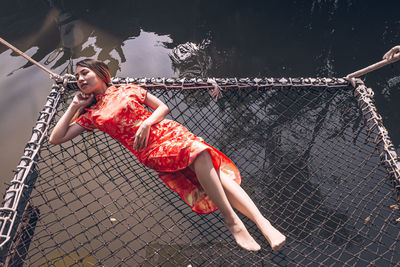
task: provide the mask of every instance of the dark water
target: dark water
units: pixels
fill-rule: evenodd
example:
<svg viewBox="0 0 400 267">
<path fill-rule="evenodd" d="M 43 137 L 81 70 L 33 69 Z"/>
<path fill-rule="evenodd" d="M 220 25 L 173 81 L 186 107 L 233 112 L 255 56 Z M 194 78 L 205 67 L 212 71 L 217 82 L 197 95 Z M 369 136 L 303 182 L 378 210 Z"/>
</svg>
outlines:
<svg viewBox="0 0 400 267">
<path fill-rule="evenodd" d="M 71 71 L 73 62 L 85 57 L 99 58 L 109 64 L 113 76 L 148 77 L 204 76 L 209 77 L 340 77 L 380 60 L 383 54 L 394 45 L 400 44 L 400 1 L 390 1 L 323 0 L 315 1 L 118 1 L 22 1 L 2 1 L 0 12 L 0 36 L 10 42 L 54 72 L 61 73 Z M 52 83 L 47 74 L 4 46 L 0 46 L 0 181 L 1 187 L 12 178 L 12 173 L 31 134 L 31 129 L 44 103 Z M 400 111 L 397 104 L 400 99 L 400 62 L 363 77 L 368 87 L 374 88 L 377 107 L 398 151 L 400 143 Z"/>
</svg>

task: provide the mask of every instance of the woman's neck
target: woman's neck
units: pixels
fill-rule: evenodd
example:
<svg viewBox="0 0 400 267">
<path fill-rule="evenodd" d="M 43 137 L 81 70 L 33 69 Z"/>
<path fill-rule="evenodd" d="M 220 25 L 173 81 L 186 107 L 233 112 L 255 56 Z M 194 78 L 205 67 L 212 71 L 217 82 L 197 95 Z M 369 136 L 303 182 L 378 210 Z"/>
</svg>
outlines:
<svg viewBox="0 0 400 267">
<path fill-rule="evenodd" d="M 108 87 L 105 83 L 102 83 L 102 85 L 99 89 L 94 92 L 94 95 L 99 95 L 104 94 L 105 90 L 106 91 Z"/>
</svg>

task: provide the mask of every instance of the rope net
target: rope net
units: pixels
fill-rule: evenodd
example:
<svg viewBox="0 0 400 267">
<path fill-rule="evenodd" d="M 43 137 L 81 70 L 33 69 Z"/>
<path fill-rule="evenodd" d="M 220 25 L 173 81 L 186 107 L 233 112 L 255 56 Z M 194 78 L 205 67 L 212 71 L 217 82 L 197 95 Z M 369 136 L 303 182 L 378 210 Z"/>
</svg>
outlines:
<svg viewBox="0 0 400 267">
<path fill-rule="evenodd" d="M 242 186 L 273 225 L 287 236 L 287 244 L 278 252 L 273 252 L 253 222 L 241 216 L 249 231 L 262 246 L 261 252 L 248 252 L 238 247 L 224 225 L 219 211 L 205 215 L 198 215 L 159 179 L 156 173 L 140 164 L 127 149 L 100 131 L 88 132 L 62 145 L 51 145 L 44 139 L 36 156 L 26 152 L 6 193 L 1 211 L 0 230 L 9 232 L 11 240 L 3 245 L 2 260 L 5 265 L 48 266 L 199 266 L 207 265 L 252 266 L 268 265 L 279 266 L 337 265 L 344 266 L 394 266 L 400 262 L 398 188 L 399 182 L 397 157 L 372 104 L 371 90 L 359 83 L 355 89 L 342 79 L 302 79 L 216 80 L 224 95 L 217 100 L 209 96 L 216 83 L 194 80 L 114 79 L 114 83 L 136 82 L 167 103 L 170 109 L 169 118 L 179 122 L 228 156 L 238 167 L 243 178 Z M 65 90 L 61 84 L 55 85 L 39 121 L 55 107 L 50 124 L 41 130 L 46 136 L 67 108 L 77 88 L 71 80 Z M 10 209 L 18 195 L 16 187 L 21 186 L 20 208 Z M 29 176 L 21 183 L 21 171 Z M 33 163 L 29 171 L 24 168 L 30 164 L 29 155 Z M 9 218 L 16 217 L 14 226 Z"/>
</svg>

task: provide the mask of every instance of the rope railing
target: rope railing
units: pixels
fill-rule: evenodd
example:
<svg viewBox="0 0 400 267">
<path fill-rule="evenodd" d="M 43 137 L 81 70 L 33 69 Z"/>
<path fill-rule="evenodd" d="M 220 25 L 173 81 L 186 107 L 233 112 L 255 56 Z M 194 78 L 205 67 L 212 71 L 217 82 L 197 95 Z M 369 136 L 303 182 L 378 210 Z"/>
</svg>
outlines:
<svg viewBox="0 0 400 267">
<path fill-rule="evenodd" d="M 383 67 L 389 64 L 391 64 L 400 60 L 400 53 L 395 53 L 397 54 L 393 54 L 393 56 L 386 58 L 378 62 L 361 69 L 347 75 L 346 78 L 353 86 L 354 87 L 356 86 L 356 82 L 355 78 L 356 78 L 371 72 Z"/>
<path fill-rule="evenodd" d="M 354 72 L 347 75 L 346 78 L 350 79 L 354 78 L 359 77 L 373 71 L 383 67 L 389 64 L 391 64 L 400 60 L 400 53 L 398 53 L 389 59 L 384 59 L 378 62 L 359 70 Z"/>
<path fill-rule="evenodd" d="M 17 223 L 24 209 L 29 198 L 29 193 L 34 185 L 37 175 L 35 170 L 36 161 L 40 149 L 43 142 L 47 141 L 47 133 L 49 129 L 49 125 L 53 118 L 59 101 L 64 89 L 61 85 L 54 85 L 45 105 L 41 112 L 34 128 L 33 129 L 31 137 L 25 147 L 23 155 L 20 160 L 13 178 L 4 196 L 0 210 L 0 248 L 3 248 L 11 238 L 15 229 Z"/>
<path fill-rule="evenodd" d="M 371 88 L 367 88 L 363 83 L 359 83 L 356 87 L 354 93 L 355 97 L 357 98 L 358 104 L 366 120 L 366 124 L 371 137 L 377 145 L 377 150 L 379 151 L 379 155 L 381 159 L 382 164 L 384 164 L 390 176 L 391 181 L 396 190 L 398 200 L 400 201 L 400 159 L 393 144 L 392 143 L 387 130 L 383 125 L 382 118 L 378 113 L 374 104 L 373 103 L 373 98 L 374 94 Z M 396 220 L 400 223 L 400 217 Z"/>
<path fill-rule="evenodd" d="M 223 90 L 236 89 L 266 89 L 274 87 L 320 87 L 339 88 L 348 87 L 350 84 L 346 78 L 294 78 L 215 78 L 132 78 L 128 77 L 124 78 L 120 77 L 111 78 L 111 83 L 116 85 L 121 84 L 127 84 L 131 83 L 136 84 L 145 88 L 158 89 L 164 89 L 191 90 L 206 89 L 211 91 L 211 96 L 216 96 L 222 94 Z M 75 78 L 71 77 L 67 82 L 70 89 L 75 90 L 79 90 Z"/>
</svg>

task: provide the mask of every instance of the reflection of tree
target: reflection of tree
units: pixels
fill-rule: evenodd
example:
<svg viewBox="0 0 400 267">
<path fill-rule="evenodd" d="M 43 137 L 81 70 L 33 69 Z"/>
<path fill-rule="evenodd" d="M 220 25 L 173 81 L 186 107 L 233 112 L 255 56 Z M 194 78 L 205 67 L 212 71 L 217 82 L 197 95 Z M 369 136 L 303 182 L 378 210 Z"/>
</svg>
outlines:
<svg viewBox="0 0 400 267">
<path fill-rule="evenodd" d="M 356 120 L 358 113 L 355 103 L 346 100 L 347 93 L 342 91 L 334 94 L 327 91 L 323 92 L 312 88 L 296 90 L 279 89 L 274 88 L 267 92 L 249 92 L 245 90 L 237 92 L 226 91 L 224 97 L 219 102 L 220 107 L 224 112 L 222 133 L 217 142 L 224 151 L 236 152 L 239 160 L 244 157 L 251 161 L 257 162 L 246 171 L 251 174 L 248 178 L 260 192 L 256 195 L 258 203 L 265 203 L 264 212 L 274 219 L 279 218 L 279 222 L 290 232 L 298 238 L 303 239 L 309 237 L 314 228 L 319 227 L 318 235 L 322 238 L 331 239 L 334 243 L 339 245 L 345 243 L 351 235 L 354 241 L 359 241 L 359 236 L 355 234 L 347 227 L 348 216 L 340 210 L 334 210 L 326 205 L 326 197 L 320 191 L 320 184 L 311 182 L 319 174 L 313 173 L 309 163 L 317 156 L 311 152 L 316 146 L 321 145 L 321 140 L 338 139 L 345 138 L 345 129 L 349 129 L 356 134 L 360 129 L 360 122 Z"/>
<path fill-rule="evenodd" d="M 2 1 L 2 15 L 0 21 L 0 32 L 3 37 L 15 44 L 24 51 L 36 46 L 41 50 L 35 53 L 34 58 L 39 61 L 60 47 L 60 34 L 55 17 L 40 39 L 35 40 L 51 10 L 60 10 L 60 14 L 70 14 L 74 19 L 90 26 L 93 30 L 83 36 L 85 41 L 92 36 L 101 51 L 98 58 L 110 61 L 114 74 L 118 68 L 117 62 L 124 61 L 122 45 L 127 39 L 138 35 L 140 29 L 163 35 L 169 35 L 174 42 L 166 45 L 170 49 L 186 43 L 201 44 L 204 39 L 212 41 L 205 51 L 214 63 L 207 76 L 223 77 L 230 76 L 307 76 L 313 73 L 333 76 L 340 69 L 340 75 L 351 71 L 350 66 L 368 65 L 370 59 L 358 51 L 363 44 L 370 41 L 370 36 L 384 36 L 386 43 L 383 48 L 373 50 L 378 59 L 387 48 L 387 43 L 393 43 L 392 37 L 398 33 L 398 28 L 396 8 L 388 9 L 385 13 L 385 20 L 377 20 L 368 31 L 362 30 L 371 23 L 368 18 L 376 16 L 375 11 L 383 7 L 378 3 L 363 2 L 356 5 L 348 5 L 343 1 L 335 2 L 329 1 L 295 2 L 291 4 L 265 1 L 248 2 L 214 1 L 117 1 L 80 1 L 74 0 L 40 1 L 34 5 L 31 1 Z M 94 54 L 87 51 L 80 55 L 81 48 L 79 45 L 63 58 L 64 62 L 86 54 Z M 357 35 L 357 42 L 361 46 L 348 45 Z M 115 50 L 118 54 L 119 59 L 109 53 Z M 215 62 L 220 62 L 223 67 L 216 67 Z M 5 47 L 0 47 L 0 52 L 5 51 Z M 318 64 L 309 64 L 315 60 Z M 393 32 L 386 32 L 388 27 Z M 298 47 L 303 47 L 300 54 Z"/>
<path fill-rule="evenodd" d="M 36 12 L 31 12 L 28 17 L 24 12 L 18 10 L 14 13 L 10 13 L 2 17 L 0 21 L 0 35 L 14 45 L 24 52 L 34 48 L 35 53 L 31 57 L 37 61 L 41 61 L 45 57 L 54 50 L 54 44 L 59 42 L 59 36 L 56 34 L 57 30 L 56 26 L 52 20 L 55 12 L 49 12 L 49 10 L 43 10 Z M 0 44 L 0 53 L 8 49 L 8 48 Z M 20 68 L 26 68 L 32 65 L 29 61 Z M 19 56 L 17 53 L 13 52 L 12 55 Z M 19 17 L 17 19 L 13 16 Z"/>
<path fill-rule="evenodd" d="M 208 77 L 208 72 L 212 66 L 212 60 L 211 56 L 207 54 L 206 49 L 210 42 L 205 40 L 199 45 L 190 42 L 183 44 L 179 45 L 173 49 L 172 53 L 170 57 L 172 61 L 172 65 L 175 72 L 179 70 L 180 77 L 194 78 L 197 77 Z"/>
<path fill-rule="evenodd" d="M 205 39 L 198 44 L 191 42 L 187 42 L 183 44 L 180 44 L 173 48 L 172 52 L 170 56 L 172 63 L 172 67 L 175 72 L 178 72 L 180 77 L 192 78 L 199 77 L 209 77 L 218 72 L 219 70 L 224 64 L 229 56 L 228 53 L 222 53 L 216 50 L 216 47 L 212 44 L 211 40 Z"/>
<path fill-rule="evenodd" d="M 51 65 L 53 69 L 65 64 L 64 72 L 70 71 L 72 60 L 83 57 L 92 57 L 96 55 L 96 50 L 99 49 L 98 59 L 102 60 L 109 64 L 111 72 L 114 76 L 119 67 L 120 63 L 126 61 L 122 48 L 124 41 L 132 37 L 139 35 L 140 31 L 139 25 L 133 20 L 122 22 L 118 25 L 114 24 L 117 15 L 109 12 L 110 9 L 104 8 L 88 3 L 83 3 L 79 2 L 79 7 L 71 7 L 72 2 L 56 1 L 52 2 L 47 9 L 42 6 L 41 12 L 37 15 L 33 12 L 34 16 L 21 16 L 17 24 L 13 24 L 18 28 L 14 29 L 8 25 L 0 29 L 8 29 L 7 33 L 2 35 L 24 52 L 34 47 L 38 47 L 38 49 L 31 57 L 38 61 L 45 59 L 45 64 Z M 86 47 L 82 46 L 86 44 L 90 37 L 95 40 Z M 116 51 L 119 58 L 115 58 L 112 54 L 111 51 Z M 29 62 L 20 68 L 25 68 L 31 66 Z M 0 20 L 0 26 L 7 21 L 7 19 Z M 0 53 L 8 48 L 1 46 Z M 14 36 L 13 31 L 19 33 Z"/>
<path fill-rule="evenodd" d="M 45 64 L 50 65 L 48 64 L 53 63 L 52 68 L 56 68 L 63 65 L 67 62 L 69 62 L 61 73 L 61 74 L 73 72 L 73 65 L 72 60 L 78 57 L 76 55 L 87 57 L 92 57 L 95 55 L 95 51 L 94 46 L 90 45 L 84 48 L 81 46 L 86 42 L 88 37 L 91 33 L 91 29 L 86 25 L 77 20 L 71 15 L 67 13 L 59 13 L 55 18 L 58 26 L 60 37 L 60 41 L 59 48 L 50 53 L 47 58 Z M 61 56 L 58 60 L 59 54 Z"/>
<path fill-rule="evenodd" d="M 138 36 L 140 32 L 139 27 L 133 23 L 133 27 L 127 27 L 129 25 L 117 30 L 113 29 L 114 25 L 107 20 L 109 13 L 107 9 L 99 9 L 95 14 L 97 16 L 88 16 L 86 20 L 78 19 L 80 14 L 61 13 L 57 18 L 61 39 L 61 46 L 64 53 L 61 58 L 57 61 L 53 67 L 56 67 L 68 60 L 83 57 L 95 57 L 97 49 L 100 49 L 97 58 L 105 62 L 109 65 L 112 75 L 115 75 L 116 71 L 120 69 L 119 64 L 126 61 L 122 46 L 124 45 L 124 41 L 134 36 Z M 94 38 L 94 41 L 84 48 L 83 46 L 90 38 Z M 113 49 L 116 51 L 119 58 L 114 58 L 112 54 Z M 56 56 L 49 55 L 49 58 L 56 58 Z M 54 53 L 60 53 L 58 48 Z"/>
</svg>

